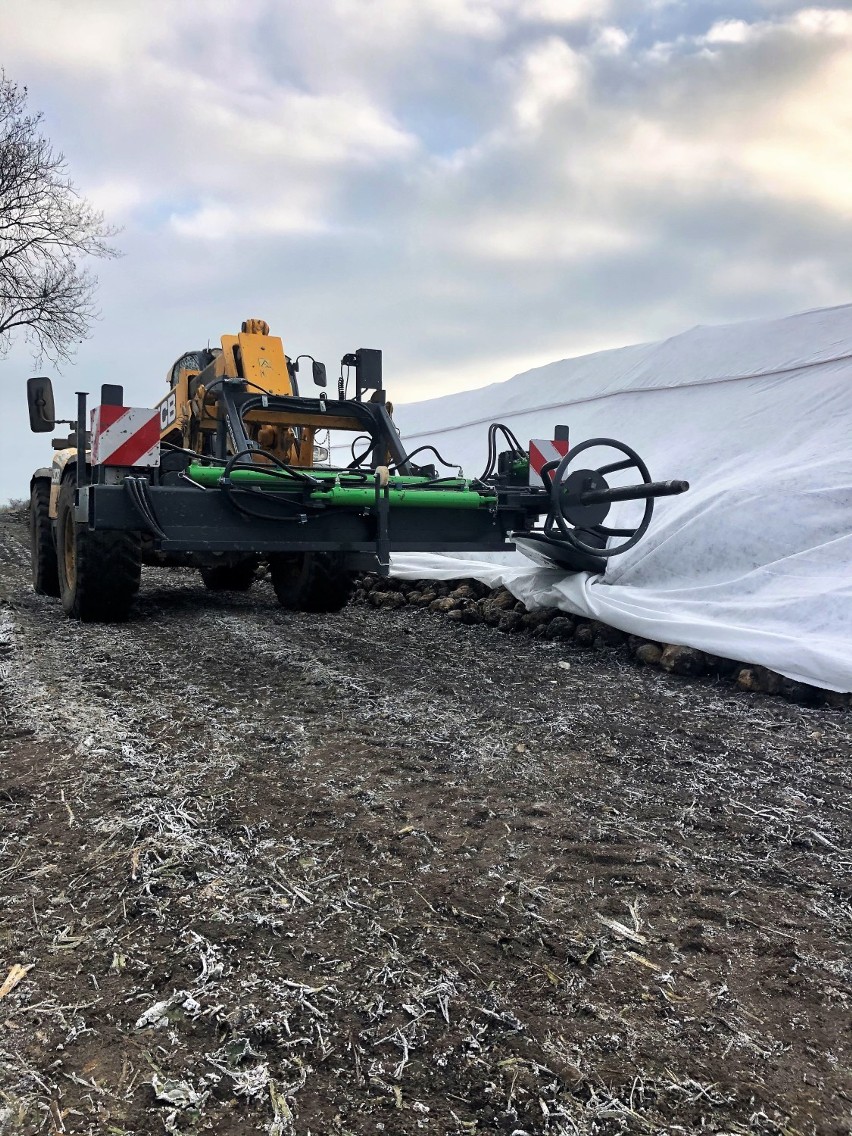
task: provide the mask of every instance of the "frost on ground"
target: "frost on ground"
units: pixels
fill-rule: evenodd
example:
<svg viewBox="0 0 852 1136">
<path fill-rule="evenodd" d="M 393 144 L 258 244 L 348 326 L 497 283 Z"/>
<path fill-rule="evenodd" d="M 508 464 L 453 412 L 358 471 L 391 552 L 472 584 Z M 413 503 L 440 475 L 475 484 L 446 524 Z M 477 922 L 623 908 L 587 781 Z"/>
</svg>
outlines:
<svg viewBox="0 0 852 1136">
<path fill-rule="evenodd" d="M 192 572 L 148 572 L 135 618 L 119 627 L 76 626 L 29 588 L 25 528 L 10 516 L 0 519 L 0 895 L 0 1132 L 361 1133 L 849 1133 L 852 1102 L 849 714 L 802 708 L 715 684 L 635 669 L 620 656 L 451 624 L 415 610 L 384 613 L 357 606 L 331 617 L 282 612 L 264 583 L 245 596 L 207 593 Z"/>
</svg>

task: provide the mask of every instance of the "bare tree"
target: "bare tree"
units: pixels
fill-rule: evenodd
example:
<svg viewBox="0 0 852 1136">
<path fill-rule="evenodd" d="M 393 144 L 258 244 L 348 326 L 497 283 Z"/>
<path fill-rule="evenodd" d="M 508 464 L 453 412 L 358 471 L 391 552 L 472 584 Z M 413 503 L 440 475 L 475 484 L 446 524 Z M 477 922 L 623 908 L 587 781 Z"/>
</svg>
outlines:
<svg viewBox="0 0 852 1136">
<path fill-rule="evenodd" d="M 27 114 L 27 90 L 9 81 L 0 70 L 0 357 L 6 353 L 19 332 L 33 347 L 37 358 L 47 357 L 53 361 L 68 360 L 85 337 L 96 314 L 92 301 L 97 279 L 79 263 L 86 257 L 110 258 L 120 254 L 107 242 L 117 231 L 107 226 L 102 213 L 80 196 L 66 173 L 66 160 L 40 133 L 42 114 Z"/>
</svg>

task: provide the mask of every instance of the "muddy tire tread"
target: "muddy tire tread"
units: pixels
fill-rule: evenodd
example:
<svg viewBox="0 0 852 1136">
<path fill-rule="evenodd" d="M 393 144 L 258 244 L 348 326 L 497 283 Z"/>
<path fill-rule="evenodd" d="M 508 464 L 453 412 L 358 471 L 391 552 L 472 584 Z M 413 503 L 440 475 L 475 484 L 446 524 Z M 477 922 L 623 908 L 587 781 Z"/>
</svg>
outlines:
<svg viewBox="0 0 852 1136">
<path fill-rule="evenodd" d="M 228 591 L 245 592 L 249 590 L 255 581 L 256 562 L 252 560 L 247 560 L 240 563 L 200 568 L 200 573 L 206 588 L 213 591 Z"/>
<path fill-rule="evenodd" d="M 292 568 L 285 559 L 270 558 L 272 584 L 279 602 L 283 608 L 319 613 L 340 611 L 347 603 L 353 594 L 356 580 L 355 574 L 346 568 L 344 558 L 336 553 L 306 553 L 303 557 L 301 569 L 297 579 L 293 578 Z"/>
<path fill-rule="evenodd" d="M 43 478 L 36 479 L 31 487 L 30 516 L 32 567 L 32 579 L 34 591 L 38 594 L 53 597 L 60 596 L 57 554 L 52 522 L 49 515 L 50 482 Z"/>
<path fill-rule="evenodd" d="M 58 511 L 57 546 L 63 606 L 68 616 L 86 622 L 120 622 L 126 619 L 139 589 L 141 577 L 140 539 L 137 533 L 122 531 L 95 532 L 76 525 L 76 586 L 70 590 L 64 578 L 62 555 L 65 524 L 74 523 L 72 513 L 75 484 L 68 480 L 61 488 Z"/>
</svg>

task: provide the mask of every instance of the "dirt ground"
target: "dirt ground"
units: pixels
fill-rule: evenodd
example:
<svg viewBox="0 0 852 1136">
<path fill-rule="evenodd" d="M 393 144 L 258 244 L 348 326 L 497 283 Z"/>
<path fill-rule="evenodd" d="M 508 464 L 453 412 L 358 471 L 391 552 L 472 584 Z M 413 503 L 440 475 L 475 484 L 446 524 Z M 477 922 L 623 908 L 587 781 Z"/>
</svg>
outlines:
<svg viewBox="0 0 852 1136">
<path fill-rule="evenodd" d="M 54 601 L 31 593 L 26 529 L 13 514 L 0 519 L 0 1132 L 364 1134 L 848 1133 L 852 1130 L 850 732 L 849 712 L 802 708 L 705 679 L 689 680 L 635 667 L 621 655 L 454 624 L 420 610 L 381 612 L 357 604 L 332 617 L 285 613 L 263 582 L 246 595 L 208 594 L 192 572 L 147 572 L 137 612 L 126 626 L 73 625 Z"/>
</svg>

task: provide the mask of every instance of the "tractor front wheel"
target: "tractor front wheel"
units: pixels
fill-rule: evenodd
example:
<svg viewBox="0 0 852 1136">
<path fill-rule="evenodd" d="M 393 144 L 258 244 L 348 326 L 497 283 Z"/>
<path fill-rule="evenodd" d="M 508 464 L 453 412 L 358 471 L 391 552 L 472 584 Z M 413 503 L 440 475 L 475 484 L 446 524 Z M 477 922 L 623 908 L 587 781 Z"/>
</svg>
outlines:
<svg viewBox="0 0 852 1136">
<path fill-rule="evenodd" d="M 34 481 L 31 489 L 30 512 L 31 556 L 32 579 L 34 591 L 38 594 L 56 597 L 60 595 L 57 554 L 52 522 L 49 515 L 50 483 L 47 479 L 41 478 Z"/>
<path fill-rule="evenodd" d="M 57 529 L 58 579 L 63 608 L 70 617 L 86 622 L 114 622 L 126 619 L 139 588 L 141 576 L 140 539 L 137 533 L 121 531 L 95 531 L 76 521 L 74 513 L 75 485 L 71 479 L 61 485 L 58 504 Z"/>
<path fill-rule="evenodd" d="M 350 599 L 355 587 L 355 574 L 345 567 L 346 560 L 341 554 L 315 552 L 291 555 L 282 554 L 270 557 L 270 570 L 273 587 L 280 604 L 287 609 L 313 612 L 335 612 L 341 610 Z"/>
</svg>

